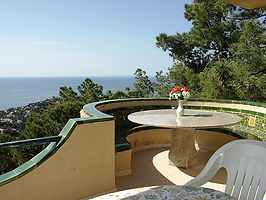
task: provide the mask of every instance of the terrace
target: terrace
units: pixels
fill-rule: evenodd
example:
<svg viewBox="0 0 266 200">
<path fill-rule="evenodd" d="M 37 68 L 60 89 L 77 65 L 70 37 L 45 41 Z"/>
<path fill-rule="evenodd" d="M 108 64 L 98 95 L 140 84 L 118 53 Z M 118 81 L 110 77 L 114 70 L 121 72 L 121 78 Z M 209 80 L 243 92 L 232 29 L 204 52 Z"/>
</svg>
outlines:
<svg viewBox="0 0 266 200">
<path fill-rule="evenodd" d="M 44 150 L 29 161 L 10 172 L 0 176 L 0 194 L 5 199 L 14 199 L 18 198 L 27 199 L 84 199 L 114 191 L 153 185 L 172 184 L 182 185 L 199 173 L 214 151 L 230 141 L 242 138 L 261 140 L 266 141 L 265 133 L 266 109 L 265 103 L 260 103 L 225 100 L 201 99 L 191 99 L 186 102 L 185 109 L 199 109 L 235 113 L 243 118 L 241 124 L 226 128 L 199 130 L 195 132 L 195 142 L 198 152 L 198 164 L 186 170 L 169 165 L 167 154 L 170 146 L 170 129 L 159 128 L 146 126 L 136 126 L 127 120 L 127 115 L 135 111 L 152 109 L 171 108 L 175 102 L 167 99 L 135 99 L 115 100 L 86 104 L 81 112 L 81 118 L 70 119 L 59 135 L 60 138 L 52 138 L 51 142 Z M 221 171 L 206 187 L 214 188 L 222 191 L 225 183 L 225 172 Z"/>
<path fill-rule="evenodd" d="M 48 143 L 45 149 L 30 160 L 12 171 L 0 176 L 0 192 L 1 198 L 6 200 L 21 199 L 86 199 L 108 193 L 121 190 L 142 187 L 161 185 L 183 185 L 197 175 L 203 168 L 210 157 L 218 148 L 231 141 L 242 138 L 247 139 L 266 141 L 266 104 L 262 103 L 217 99 L 189 99 L 185 105 L 185 109 L 207 110 L 234 113 L 242 118 L 241 124 L 225 128 L 201 129 L 196 130 L 194 134 L 198 158 L 197 164 L 188 169 L 178 168 L 169 164 L 168 155 L 171 137 L 170 129 L 158 128 L 146 126 L 137 126 L 126 120 L 129 113 L 144 110 L 166 108 L 170 109 L 175 103 L 166 99 L 156 99 L 134 99 L 116 100 L 86 104 L 80 114 L 80 118 L 70 119 L 58 136 L 45 138 L 1 144 L 1 148 Z M 226 171 L 221 170 L 213 179 L 204 186 L 218 190 L 224 191 L 226 179 Z M 248 8 L 254 8 L 266 5 L 264 0 L 253 1 L 249 0 L 224 0 Z"/>
</svg>

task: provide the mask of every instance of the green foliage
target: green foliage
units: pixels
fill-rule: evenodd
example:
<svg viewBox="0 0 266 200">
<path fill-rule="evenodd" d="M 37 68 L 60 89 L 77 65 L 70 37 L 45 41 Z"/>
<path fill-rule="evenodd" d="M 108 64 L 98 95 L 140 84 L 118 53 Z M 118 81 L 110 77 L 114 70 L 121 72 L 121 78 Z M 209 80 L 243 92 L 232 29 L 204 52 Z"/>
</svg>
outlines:
<svg viewBox="0 0 266 200">
<path fill-rule="evenodd" d="M 150 81 L 148 76 L 145 71 L 139 68 L 138 68 L 134 74 L 135 76 L 135 80 L 134 87 L 133 89 L 127 88 L 126 88 L 129 97 L 149 97 L 153 95 L 154 93 L 154 83 L 153 83 Z"/>
<path fill-rule="evenodd" d="M 78 86 L 78 90 L 80 93 L 80 97 L 81 101 L 85 103 L 96 102 L 100 100 L 103 96 L 103 88 L 102 86 L 95 83 L 91 80 L 91 79 L 87 78 L 80 84 L 82 85 Z"/>
<path fill-rule="evenodd" d="M 254 74 L 250 64 L 242 60 L 236 60 L 234 61 L 228 62 L 227 66 L 232 70 L 232 77 L 230 82 L 228 83 L 232 86 L 231 87 L 234 92 L 235 98 L 233 99 L 238 99 L 248 101 L 258 101 L 265 102 L 266 100 L 266 74 Z"/>
<path fill-rule="evenodd" d="M 228 83 L 231 82 L 232 76 L 232 70 L 224 63 L 226 62 L 215 63 L 210 69 L 206 70 L 200 74 L 202 91 L 201 92 L 201 96 L 207 98 L 217 98 L 234 99 L 233 91 L 231 85 Z"/>
<path fill-rule="evenodd" d="M 171 82 L 169 77 L 169 73 L 163 74 L 163 71 L 159 71 L 161 72 L 156 72 L 156 80 L 157 80 L 155 84 L 155 89 L 157 96 L 162 97 L 162 96 L 166 96 L 168 97 L 171 86 Z"/>
<path fill-rule="evenodd" d="M 202 91 L 201 92 L 201 97 L 211 98 L 234 99 L 238 99 L 248 101 L 266 101 L 266 75 L 260 76 L 250 74 L 250 65 L 241 60 L 235 61 L 231 61 L 223 60 L 222 62 L 216 63 L 210 68 L 200 74 Z"/>
<path fill-rule="evenodd" d="M 0 174 L 6 173 L 7 172 L 11 170 L 9 169 L 13 169 L 18 166 L 24 162 L 22 156 L 22 152 L 20 149 L 16 148 L 11 148 L 13 149 L 7 148 L 3 149 L 0 149 Z M 6 134 L 0 134 L 0 141 L 1 143 L 13 141 L 16 139 L 11 136 Z"/>
<path fill-rule="evenodd" d="M 180 65 L 184 65 L 196 72 L 200 72 L 207 68 L 214 62 L 224 59 L 231 59 L 233 54 L 237 52 L 232 50 L 232 46 L 236 45 L 233 49 L 241 49 L 244 42 L 250 44 L 256 44 L 260 46 L 264 39 L 264 49 L 265 47 L 265 38 L 261 37 L 263 33 L 265 34 L 265 16 L 265 9 L 260 9 L 249 11 L 228 4 L 223 1 L 219 0 L 208 1 L 204 0 L 194 0 L 194 3 L 185 5 L 185 18 L 192 22 L 193 26 L 189 32 L 185 33 L 176 33 L 176 35 L 168 35 L 164 33 L 160 34 L 157 38 L 157 46 L 165 51 L 168 51 L 176 64 Z M 259 54 L 253 53 L 257 56 Z"/>
<path fill-rule="evenodd" d="M 157 46 L 163 50 L 168 52 L 175 62 L 174 67 L 169 69 L 169 81 L 176 84 L 185 84 L 189 86 L 192 97 L 225 98 L 255 101 L 265 101 L 266 69 L 266 8 L 250 10 L 246 10 L 226 3 L 220 0 L 207 1 L 203 0 L 194 0 L 194 3 L 185 5 L 185 18 L 189 21 L 191 21 L 193 26 L 189 32 L 185 33 L 177 33 L 174 35 L 168 35 L 164 32 L 157 37 Z M 164 80 L 159 81 L 164 83 Z"/>
<path fill-rule="evenodd" d="M 195 72 L 186 66 L 176 65 L 169 69 L 170 79 L 173 84 L 174 82 L 174 85 L 185 85 L 189 87 L 189 89 L 191 96 L 189 97 L 198 97 L 198 95 L 200 91 L 200 85 L 199 78 Z"/>
<path fill-rule="evenodd" d="M 213 1 L 195 0 L 194 3 L 185 5 L 185 18 L 192 22 L 193 26 L 191 30 L 187 33 L 177 33 L 173 36 L 169 36 L 165 33 L 161 34 L 156 38 L 158 47 L 170 52 L 170 56 L 174 59 L 175 63 L 185 65 L 197 72 L 203 71 L 210 61 L 217 59 L 219 57 L 228 57 L 228 49 L 230 44 L 236 40 L 236 35 L 231 21 L 227 21 L 225 17 L 231 6 L 226 4 L 221 1 Z"/>
<path fill-rule="evenodd" d="M 108 91 L 108 92 L 104 94 L 103 99 L 109 100 L 114 99 L 123 99 L 128 98 L 128 94 L 122 91 L 117 91 L 114 93 L 113 93 L 110 91 Z"/>
<path fill-rule="evenodd" d="M 231 45 L 231 50 L 235 58 L 249 65 L 249 67 L 245 69 L 254 74 L 266 73 L 266 61 L 265 57 L 266 53 L 266 25 L 262 26 L 261 25 L 261 24 L 251 19 L 244 22 L 243 23 L 243 29 L 238 42 Z"/>
<path fill-rule="evenodd" d="M 22 139 L 25 139 L 42 137 L 54 135 L 58 135 L 60 131 L 61 126 L 60 125 L 57 121 L 54 121 L 52 116 L 50 115 L 49 111 L 43 111 L 45 112 L 34 114 L 33 114 L 26 124 L 26 127 L 22 134 Z"/>
<path fill-rule="evenodd" d="M 63 86 L 65 87 L 60 87 L 59 94 L 60 99 L 63 101 L 74 101 L 78 100 L 78 94 L 70 87 L 69 87 Z"/>
</svg>

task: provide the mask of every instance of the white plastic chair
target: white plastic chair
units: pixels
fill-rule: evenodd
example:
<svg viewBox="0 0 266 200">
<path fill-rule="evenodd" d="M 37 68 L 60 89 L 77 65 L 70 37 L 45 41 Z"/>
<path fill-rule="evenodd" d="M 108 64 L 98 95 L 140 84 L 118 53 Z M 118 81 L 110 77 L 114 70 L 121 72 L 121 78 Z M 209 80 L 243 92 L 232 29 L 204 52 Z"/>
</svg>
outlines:
<svg viewBox="0 0 266 200">
<path fill-rule="evenodd" d="M 227 179 L 225 193 L 229 194 L 237 199 L 244 200 L 262 200 L 266 191 L 266 142 L 250 140 L 236 140 L 225 145 L 218 149 L 212 156 L 209 160 L 202 172 L 192 180 L 184 185 L 199 187 L 209 181 L 217 172 L 221 168 L 225 168 L 227 172 Z"/>
</svg>

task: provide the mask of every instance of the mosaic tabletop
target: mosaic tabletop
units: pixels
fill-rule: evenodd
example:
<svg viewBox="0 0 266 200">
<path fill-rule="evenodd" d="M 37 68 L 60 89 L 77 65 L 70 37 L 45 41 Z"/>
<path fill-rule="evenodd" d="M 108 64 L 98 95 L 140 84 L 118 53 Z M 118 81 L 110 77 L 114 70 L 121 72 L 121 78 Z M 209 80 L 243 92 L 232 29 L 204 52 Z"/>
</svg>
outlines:
<svg viewBox="0 0 266 200">
<path fill-rule="evenodd" d="M 212 189 L 200 187 L 200 188 L 193 187 L 187 186 L 165 185 L 163 186 L 145 187 L 121 191 L 93 198 L 95 200 L 123 200 L 121 199 L 128 200 L 162 200 L 160 199 L 167 200 L 232 200 L 236 199 L 227 194 Z"/>
</svg>

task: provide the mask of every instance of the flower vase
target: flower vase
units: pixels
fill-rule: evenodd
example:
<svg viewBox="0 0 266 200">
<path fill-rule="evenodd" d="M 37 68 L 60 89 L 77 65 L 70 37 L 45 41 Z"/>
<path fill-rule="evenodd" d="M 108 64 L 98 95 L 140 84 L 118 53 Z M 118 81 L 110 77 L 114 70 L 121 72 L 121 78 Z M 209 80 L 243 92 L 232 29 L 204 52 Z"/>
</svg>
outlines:
<svg viewBox="0 0 266 200">
<path fill-rule="evenodd" d="M 179 100 L 178 103 L 178 108 L 176 109 L 176 113 L 177 117 L 185 115 L 184 114 L 184 109 L 183 105 L 185 101 L 186 100 Z"/>
</svg>

